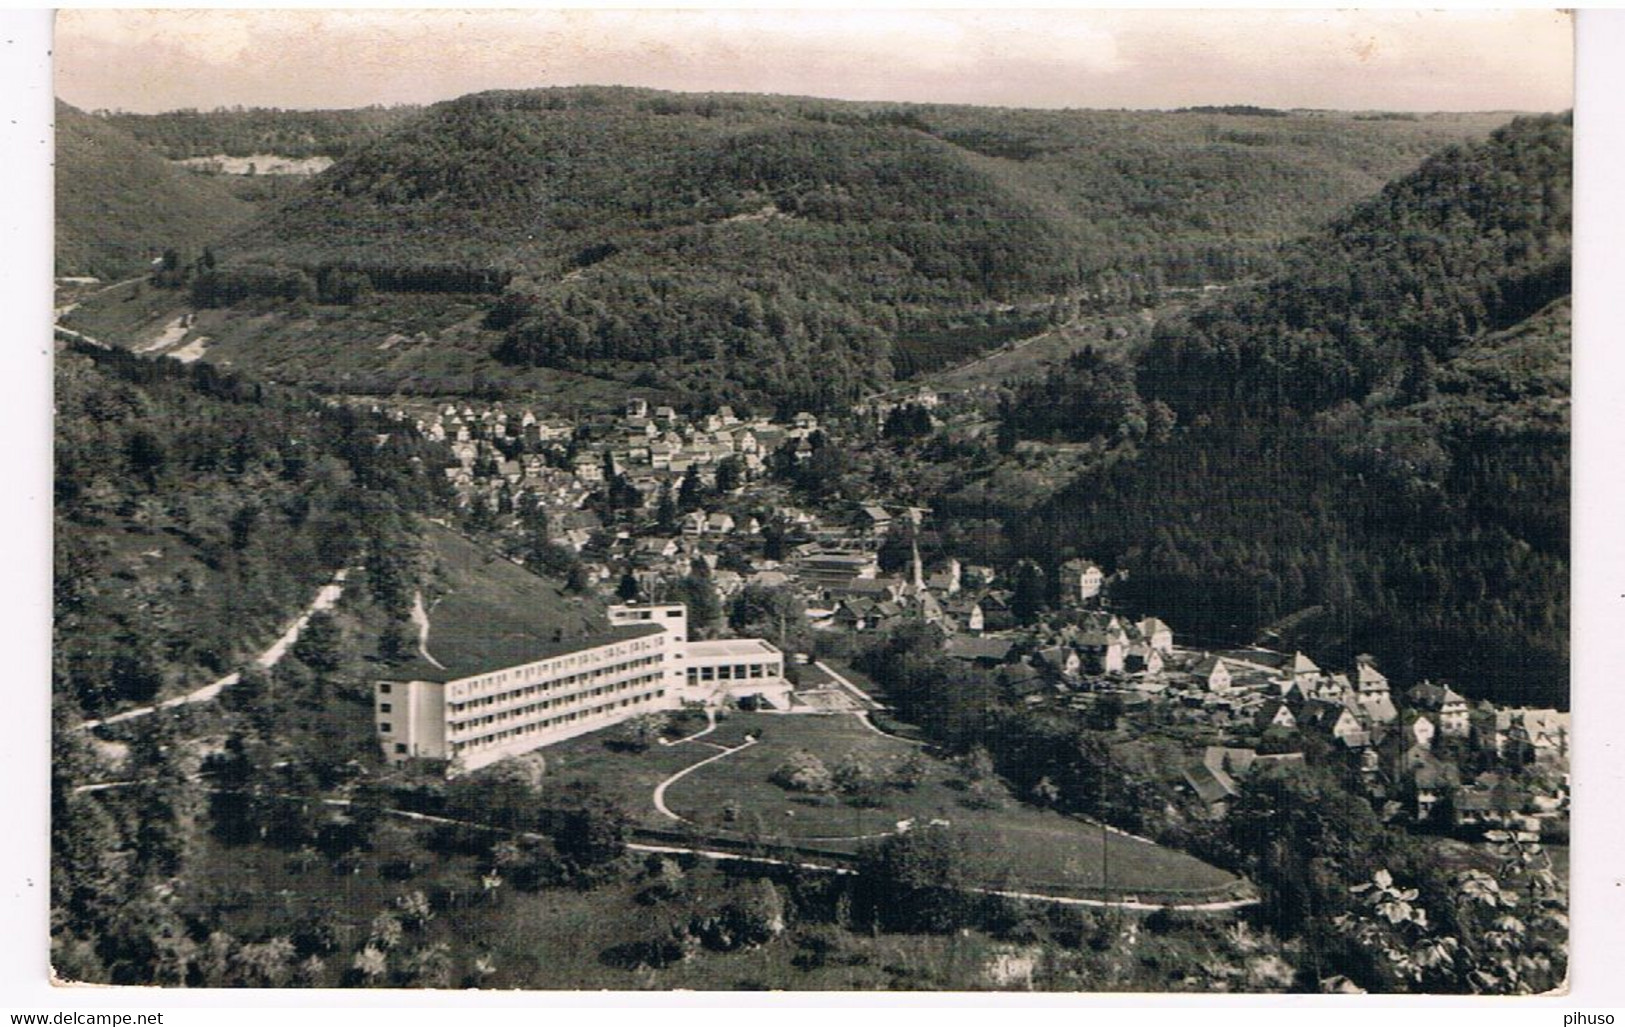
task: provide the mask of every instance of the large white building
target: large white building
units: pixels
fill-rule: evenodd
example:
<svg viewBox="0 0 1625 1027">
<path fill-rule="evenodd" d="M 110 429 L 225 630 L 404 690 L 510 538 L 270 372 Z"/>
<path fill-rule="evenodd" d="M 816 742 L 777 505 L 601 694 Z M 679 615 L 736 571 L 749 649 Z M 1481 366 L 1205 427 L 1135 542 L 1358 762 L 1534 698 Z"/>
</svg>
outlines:
<svg viewBox="0 0 1625 1027">
<path fill-rule="evenodd" d="M 684 700 L 719 703 L 731 697 L 761 695 L 778 705 L 787 704 L 790 688 L 783 676 L 783 654 L 759 638 L 689 642 L 685 605 L 611 606 L 608 632 L 572 641 L 495 646 L 478 662 L 448 666 L 420 658 L 374 684 L 377 733 L 387 760 L 419 758 L 448 759 L 457 770 L 470 770 L 653 711 L 677 708 Z"/>
</svg>

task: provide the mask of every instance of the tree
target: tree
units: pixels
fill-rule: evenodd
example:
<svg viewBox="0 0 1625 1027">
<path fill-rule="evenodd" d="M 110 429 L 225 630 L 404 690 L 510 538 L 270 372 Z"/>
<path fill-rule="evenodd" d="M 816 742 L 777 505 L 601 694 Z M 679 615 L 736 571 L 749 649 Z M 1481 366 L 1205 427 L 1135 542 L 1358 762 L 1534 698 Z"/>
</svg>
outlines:
<svg viewBox="0 0 1625 1027">
<path fill-rule="evenodd" d="M 701 637 L 709 635 L 722 620 L 722 606 L 714 585 L 708 577 L 703 577 L 690 573 L 676 583 L 674 600 L 687 604 L 691 634 Z"/>
<path fill-rule="evenodd" d="M 167 449 L 155 433 L 145 428 L 140 428 L 131 433 L 125 445 L 126 458 L 131 474 L 143 481 L 150 492 L 156 489 L 158 479 L 166 468 L 168 457 Z"/>
<path fill-rule="evenodd" d="M 1400 839 L 1393 838 L 1364 799 L 1348 794 L 1327 771 L 1289 764 L 1269 768 L 1248 776 L 1225 821 L 1226 838 L 1239 858 L 1241 869 L 1262 888 L 1264 913 L 1287 938 L 1307 932 L 1317 960 L 1323 939 L 1318 932 L 1348 905 L 1351 886 L 1370 880 L 1372 873 L 1398 856 Z"/>
<path fill-rule="evenodd" d="M 859 853 L 859 881 L 875 918 L 882 926 L 903 931 L 944 932 L 960 927 L 967 905 L 964 893 L 969 884 L 967 870 L 968 842 L 963 833 L 945 827 L 929 826 L 904 832 L 868 846 Z"/>
<path fill-rule="evenodd" d="M 389 968 L 386 952 L 369 944 L 356 954 L 352 963 L 352 969 L 364 986 L 372 987 L 380 985 L 387 979 Z"/>
<path fill-rule="evenodd" d="M 660 486 L 657 503 L 656 520 L 657 529 L 661 534 L 668 535 L 674 534 L 678 529 L 678 510 L 669 481 L 663 481 Z"/>
<path fill-rule="evenodd" d="M 821 794 L 835 790 L 835 780 L 829 769 L 816 755 L 806 750 L 795 750 L 770 776 L 770 780 L 781 787 L 793 791 L 815 794 Z"/>
<path fill-rule="evenodd" d="M 787 534 L 784 524 L 777 518 L 772 518 L 762 528 L 763 550 L 764 560 L 781 561 L 785 559 L 787 544 Z"/>
<path fill-rule="evenodd" d="M 641 586 L 633 573 L 629 570 L 623 573 L 616 590 L 616 596 L 623 602 L 631 603 L 638 600 L 641 594 Z"/>
<path fill-rule="evenodd" d="M 1044 603 L 1046 585 L 1044 572 L 1031 559 L 1017 562 L 1014 590 L 1011 602 L 1011 612 L 1020 624 L 1030 624 L 1036 621 Z"/>
<path fill-rule="evenodd" d="M 742 459 L 736 455 L 730 455 L 719 462 L 716 468 L 716 488 L 719 493 L 727 494 L 733 492 L 741 486 L 743 482 L 745 467 Z"/>
<path fill-rule="evenodd" d="M 592 588 L 592 580 L 584 564 L 578 559 L 571 562 L 565 577 L 565 590 L 578 595 L 587 593 Z"/>
<path fill-rule="evenodd" d="M 378 647 L 380 657 L 388 662 L 396 662 L 410 659 L 415 653 L 418 639 L 417 634 L 410 623 L 391 616 L 380 633 Z"/>
<path fill-rule="evenodd" d="M 401 942 L 404 935 L 404 928 L 400 917 L 393 912 L 385 911 L 376 915 L 370 923 L 367 947 L 382 952 L 393 951 Z"/>
<path fill-rule="evenodd" d="M 630 821 L 624 810 L 602 796 L 588 793 L 576 797 L 568 804 L 542 811 L 542 828 L 551 838 L 559 855 L 570 863 L 577 873 L 595 871 L 621 858 L 625 853 Z"/>
<path fill-rule="evenodd" d="M 644 752 L 659 741 L 670 722 L 669 716 L 663 712 L 656 712 L 630 718 L 619 725 L 616 730 L 616 743 L 631 752 Z"/>
<path fill-rule="evenodd" d="M 291 941 L 284 937 L 275 937 L 265 942 L 241 945 L 234 959 L 236 977 L 244 986 L 266 988 L 284 986 L 292 972 L 295 950 Z"/>
<path fill-rule="evenodd" d="M 912 791 L 925 781 L 929 773 L 929 762 L 919 750 L 915 749 L 896 763 L 892 769 L 891 782 L 895 787 L 908 791 Z"/>
<path fill-rule="evenodd" d="M 739 883 L 731 891 L 716 920 L 719 929 L 711 947 L 728 950 L 765 944 L 784 932 L 786 925 L 784 900 L 772 881 L 758 878 Z"/>
<path fill-rule="evenodd" d="M 787 643 L 787 635 L 793 632 L 799 639 L 805 625 L 805 604 L 797 592 L 789 588 L 749 584 L 735 596 L 729 607 L 728 624 L 737 634 L 764 636 L 775 639 L 783 649 Z"/>
<path fill-rule="evenodd" d="M 705 489 L 696 465 L 690 464 L 681 481 L 677 500 L 678 508 L 681 513 L 690 513 L 701 509 L 705 500 Z"/>
<path fill-rule="evenodd" d="M 856 804 L 867 806 L 878 805 L 888 779 L 863 750 L 851 750 L 841 758 L 831 772 L 832 779 L 836 787 Z"/>
<path fill-rule="evenodd" d="M 300 635 L 291 648 L 292 655 L 315 671 L 331 673 L 339 668 L 342 656 L 342 636 L 338 623 L 330 612 L 319 610 L 311 613 Z"/>
<path fill-rule="evenodd" d="M 410 930 L 422 930 L 434 917 L 434 912 L 424 892 L 420 890 L 416 890 L 398 896 L 394 903 L 402 925 Z"/>
</svg>

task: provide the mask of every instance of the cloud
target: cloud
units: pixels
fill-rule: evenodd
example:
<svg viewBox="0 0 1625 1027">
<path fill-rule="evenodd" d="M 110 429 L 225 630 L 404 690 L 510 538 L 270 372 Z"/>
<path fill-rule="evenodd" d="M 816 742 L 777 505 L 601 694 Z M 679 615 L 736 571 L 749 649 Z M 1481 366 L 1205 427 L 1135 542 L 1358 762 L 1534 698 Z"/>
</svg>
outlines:
<svg viewBox="0 0 1625 1027">
<path fill-rule="evenodd" d="M 1553 11 L 1449 12 L 1386 11 L 806 10 L 211 10 L 64 10 L 57 20 L 58 90 L 79 106 L 148 110 L 225 105 L 338 106 L 438 100 L 481 89 L 592 83 L 693 90 L 780 92 L 851 98 L 1047 106 L 1157 107 L 1236 102 L 1297 106 L 1421 109 L 1554 109 L 1571 105 L 1572 51 L 1568 16 Z"/>
</svg>

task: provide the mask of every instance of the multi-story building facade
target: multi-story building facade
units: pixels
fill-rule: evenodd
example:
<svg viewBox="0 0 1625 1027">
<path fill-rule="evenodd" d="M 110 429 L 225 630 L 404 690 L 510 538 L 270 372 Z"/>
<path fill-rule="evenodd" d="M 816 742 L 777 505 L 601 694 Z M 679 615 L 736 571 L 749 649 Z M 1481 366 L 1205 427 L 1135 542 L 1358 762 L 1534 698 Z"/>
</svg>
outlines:
<svg viewBox="0 0 1625 1027">
<path fill-rule="evenodd" d="M 760 639 L 733 639 L 694 643 L 688 640 L 686 606 L 676 604 L 661 606 L 611 606 L 609 631 L 573 641 L 497 646 L 480 662 L 447 667 L 427 659 L 416 660 L 375 683 L 376 728 L 385 756 L 392 761 L 420 758 L 451 760 L 454 770 L 468 771 L 646 713 L 677 708 L 684 700 L 718 702 L 731 695 L 787 693 L 781 652 Z"/>
</svg>

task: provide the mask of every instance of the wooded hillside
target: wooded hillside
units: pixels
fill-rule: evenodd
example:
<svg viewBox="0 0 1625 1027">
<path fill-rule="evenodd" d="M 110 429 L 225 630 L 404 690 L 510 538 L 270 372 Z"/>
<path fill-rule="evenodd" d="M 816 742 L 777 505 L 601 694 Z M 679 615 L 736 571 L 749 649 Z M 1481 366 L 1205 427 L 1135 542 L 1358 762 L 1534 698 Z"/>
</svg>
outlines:
<svg viewBox="0 0 1625 1027">
<path fill-rule="evenodd" d="M 166 249 L 198 249 L 222 238 L 252 215 L 252 207 L 231 195 L 222 184 L 172 166 L 117 127 L 59 101 L 56 106 L 55 261 L 57 275 L 93 275 L 111 280 L 140 273 Z"/>
<path fill-rule="evenodd" d="M 967 355 L 1009 326 L 1030 327 L 1092 309 L 1143 302 L 1160 287 L 1236 281 L 1262 272 L 1278 246 L 1444 145 L 1489 131 L 1493 115 L 1439 115 L 1406 122 L 1321 113 L 1044 112 L 581 88 L 478 94 L 432 107 L 385 138 L 351 153 L 224 251 L 227 264 L 294 265 L 315 276 L 325 264 L 390 279 L 423 265 L 496 273 L 508 292 L 492 305 L 493 355 L 504 363 L 628 375 L 641 368 L 647 387 L 694 389 L 715 381 L 789 405 L 823 406 L 853 398 L 862 383 L 889 378 L 899 364 L 898 339 L 930 336 L 937 351 L 960 332 Z"/>
<path fill-rule="evenodd" d="M 1078 538 L 1131 573 L 1122 594 L 1200 638 L 1234 642 L 1294 611 L 1318 607 L 1286 642 L 1329 657 L 1371 651 L 1403 677 L 1447 676 L 1471 696 L 1562 705 L 1568 688 L 1569 264 L 1572 130 L 1566 115 L 1518 119 L 1478 146 L 1450 149 L 1286 253 L 1280 275 L 1160 327 L 1138 366 L 1138 394 L 1125 388 L 1123 376 L 1069 367 L 1007 409 L 1006 421 L 1030 437 L 1054 432 L 1047 404 L 1099 415 L 1134 439 L 1150 436 L 1137 458 L 1074 484 L 1019 530 L 1023 550 L 1039 558 Z M 1146 403 L 1166 404 L 1181 428 L 1146 432 Z"/>
</svg>

